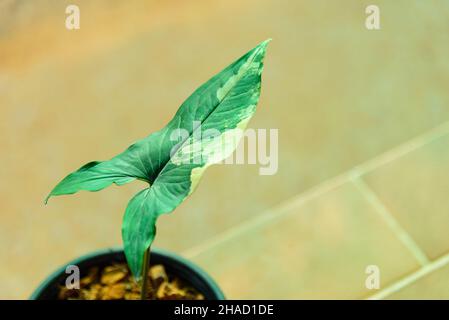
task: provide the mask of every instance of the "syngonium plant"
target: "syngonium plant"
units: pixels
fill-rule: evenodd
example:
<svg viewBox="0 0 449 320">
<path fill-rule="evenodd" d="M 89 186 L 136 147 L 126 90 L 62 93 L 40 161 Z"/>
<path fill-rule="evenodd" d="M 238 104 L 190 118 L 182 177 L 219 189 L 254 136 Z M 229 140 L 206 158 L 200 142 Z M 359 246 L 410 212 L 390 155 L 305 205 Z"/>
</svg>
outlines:
<svg viewBox="0 0 449 320">
<path fill-rule="evenodd" d="M 156 221 L 160 215 L 171 212 L 185 200 L 194 190 L 205 169 L 209 166 L 225 159 L 236 149 L 241 133 L 254 113 L 259 99 L 264 56 L 269 39 L 261 43 L 206 82 L 184 101 L 172 120 L 162 129 L 134 143 L 123 152 L 107 161 L 96 161 L 90 162 L 68 175 L 50 192 L 44 203 L 52 196 L 71 194 L 81 190 L 99 191 L 114 183 L 119 186 L 137 179 L 147 182 L 149 186 L 136 194 L 129 202 L 124 214 L 122 226 L 122 236 L 125 254 L 129 267 L 136 280 L 142 280 L 142 295 L 146 290 L 146 277 L 142 277 L 148 270 L 150 247 L 156 235 Z M 198 123 L 204 131 L 211 129 L 219 133 L 205 139 L 196 134 Z M 172 138 L 172 132 L 182 129 L 188 134 L 177 141 Z"/>
</svg>

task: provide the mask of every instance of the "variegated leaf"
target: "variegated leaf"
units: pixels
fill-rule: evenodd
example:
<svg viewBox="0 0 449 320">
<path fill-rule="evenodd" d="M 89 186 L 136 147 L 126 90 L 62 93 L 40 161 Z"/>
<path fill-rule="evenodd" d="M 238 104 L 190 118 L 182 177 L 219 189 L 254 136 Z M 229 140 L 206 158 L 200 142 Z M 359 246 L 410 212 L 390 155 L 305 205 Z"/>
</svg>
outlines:
<svg viewBox="0 0 449 320">
<path fill-rule="evenodd" d="M 151 244 L 155 236 L 157 218 L 162 214 L 172 212 L 195 188 L 205 169 L 209 166 L 226 158 L 235 150 L 244 129 L 255 111 L 260 94 L 261 78 L 266 47 L 269 40 L 263 42 L 223 70 L 201 86 L 183 103 L 174 117 L 164 128 L 135 143 L 122 153 L 108 161 L 91 162 L 66 177 L 55 187 L 47 198 L 54 195 L 71 194 L 81 190 L 98 191 L 113 183 L 121 185 L 137 179 L 147 181 L 150 185 L 131 199 L 125 212 L 122 228 L 122 234 L 127 261 L 136 278 L 140 277 L 144 252 Z M 173 139 L 174 133 L 182 129 L 185 134 L 178 139 Z"/>
</svg>

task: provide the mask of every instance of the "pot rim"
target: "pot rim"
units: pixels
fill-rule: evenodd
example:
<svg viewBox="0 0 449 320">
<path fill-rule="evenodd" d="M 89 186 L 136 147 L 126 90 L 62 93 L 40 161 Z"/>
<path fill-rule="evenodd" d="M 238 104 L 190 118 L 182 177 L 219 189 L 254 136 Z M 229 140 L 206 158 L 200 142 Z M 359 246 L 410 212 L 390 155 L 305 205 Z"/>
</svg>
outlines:
<svg viewBox="0 0 449 320">
<path fill-rule="evenodd" d="M 76 265 L 100 255 L 119 253 L 123 253 L 124 251 L 122 247 L 113 247 L 109 248 L 99 249 L 76 258 L 56 269 L 43 281 L 37 287 L 30 296 L 28 300 L 37 300 L 41 294 L 49 285 L 53 283 L 60 274 L 64 273 L 68 265 Z M 197 274 L 210 286 L 212 291 L 216 294 L 218 300 L 224 300 L 225 297 L 222 291 L 216 282 L 201 268 L 189 260 L 177 254 L 160 248 L 152 247 L 151 252 L 168 258 L 174 260 L 190 269 Z"/>
</svg>

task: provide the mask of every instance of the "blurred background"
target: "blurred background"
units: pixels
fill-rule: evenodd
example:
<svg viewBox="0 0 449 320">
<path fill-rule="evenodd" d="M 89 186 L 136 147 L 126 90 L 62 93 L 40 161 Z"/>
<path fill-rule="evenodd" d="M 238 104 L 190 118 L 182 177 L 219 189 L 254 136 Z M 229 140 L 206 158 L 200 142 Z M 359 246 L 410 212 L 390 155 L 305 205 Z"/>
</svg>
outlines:
<svg viewBox="0 0 449 320">
<path fill-rule="evenodd" d="M 173 213 L 159 218 L 156 246 L 171 250 L 195 261 L 215 278 L 228 298 L 275 298 L 298 299 L 325 298 L 449 298 L 449 80 L 449 1 L 316 0 L 132 1 L 0 0 L 0 142 L 1 152 L 0 209 L 0 299 L 25 299 L 54 269 L 76 257 L 96 249 L 121 245 L 120 223 L 128 200 L 144 185 L 138 182 L 119 187 L 112 186 L 100 192 L 53 198 L 46 207 L 42 201 L 58 180 L 88 161 L 109 159 L 134 141 L 165 126 L 188 95 L 204 81 L 264 39 L 273 38 L 267 52 L 260 104 L 249 128 L 279 128 L 279 171 L 273 176 L 260 176 L 256 165 L 213 166 L 206 173 L 196 192 Z M 71 3 L 80 7 L 80 30 L 65 29 L 65 8 Z M 371 4 L 379 5 L 381 30 L 367 30 L 365 8 Z M 381 288 L 372 290 L 365 286 L 367 266 L 379 266 Z"/>
</svg>

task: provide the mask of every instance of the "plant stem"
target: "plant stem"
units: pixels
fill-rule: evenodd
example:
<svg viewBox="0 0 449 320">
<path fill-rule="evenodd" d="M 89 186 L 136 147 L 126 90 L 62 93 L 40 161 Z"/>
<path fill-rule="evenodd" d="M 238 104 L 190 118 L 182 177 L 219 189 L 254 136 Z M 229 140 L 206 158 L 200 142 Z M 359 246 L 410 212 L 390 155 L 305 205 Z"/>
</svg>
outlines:
<svg viewBox="0 0 449 320">
<path fill-rule="evenodd" d="M 148 297 L 148 290 L 149 284 L 148 280 L 149 280 L 148 274 L 150 261 L 150 247 L 148 247 L 144 254 L 142 269 L 141 293 L 141 300 L 146 300 Z"/>
</svg>

